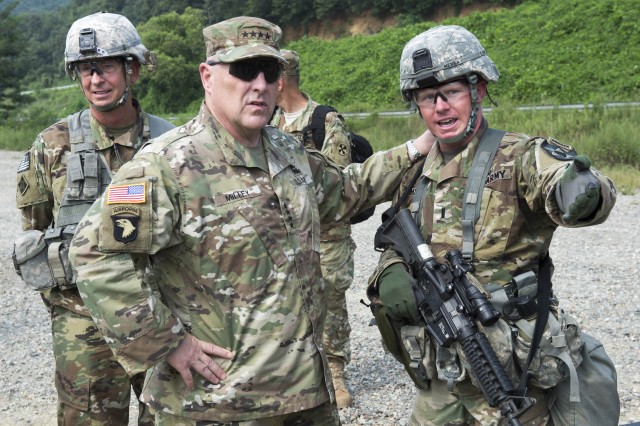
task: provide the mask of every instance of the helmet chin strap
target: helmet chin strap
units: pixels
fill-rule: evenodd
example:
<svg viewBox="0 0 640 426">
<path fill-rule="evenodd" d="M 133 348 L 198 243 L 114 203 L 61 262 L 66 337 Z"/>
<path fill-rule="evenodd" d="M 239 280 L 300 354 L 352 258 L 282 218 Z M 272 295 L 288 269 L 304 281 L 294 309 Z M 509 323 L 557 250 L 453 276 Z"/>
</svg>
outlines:
<svg viewBox="0 0 640 426">
<path fill-rule="evenodd" d="M 112 111 L 126 103 L 130 91 L 131 81 L 130 77 L 132 70 L 129 59 L 124 61 L 125 70 L 125 74 L 126 86 L 124 91 L 121 97 L 116 101 L 106 105 L 100 106 L 95 105 L 89 100 L 85 93 L 85 97 L 94 109 L 101 112 L 107 112 Z"/>
<path fill-rule="evenodd" d="M 443 144 L 454 144 L 459 142 L 470 136 L 474 131 L 476 127 L 480 105 L 478 100 L 477 83 L 478 79 L 475 74 L 465 76 L 469 84 L 471 97 L 471 104 L 472 106 L 470 116 L 465 130 L 458 135 L 448 138 L 437 138 L 438 141 Z"/>
</svg>

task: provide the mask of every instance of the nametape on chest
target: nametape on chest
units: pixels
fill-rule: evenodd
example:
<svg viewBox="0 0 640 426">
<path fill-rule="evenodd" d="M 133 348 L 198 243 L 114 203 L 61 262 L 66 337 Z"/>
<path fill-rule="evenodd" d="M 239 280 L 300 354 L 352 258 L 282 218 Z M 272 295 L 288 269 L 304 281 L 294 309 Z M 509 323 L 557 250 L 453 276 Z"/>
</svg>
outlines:
<svg viewBox="0 0 640 426">
<path fill-rule="evenodd" d="M 490 184 L 498 180 L 507 180 L 511 179 L 511 170 L 509 169 L 505 169 L 501 170 L 497 170 L 489 174 L 486 179 L 485 184 L 486 185 Z"/>
<path fill-rule="evenodd" d="M 541 147 L 544 151 L 548 153 L 552 157 L 561 161 L 569 161 L 574 159 L 576 155 L 576 152 L 573 147 L 562 143 L 558 141 L 553 138 L 549 138 L 549 139 L 542 142 Z"/>
<path fill-rule="evenodd" d="M 312 183 L 310 176 L 304 173 L 298 168 L 294 165 L 291 165 L 290 167 L 293 173 L 293 178 L 292 176 L 291 182 L 294 187 L 296 187 L 304 185 L 308 185 Z"/>
<path fill-rule="evenodd" d="M 248 188 L 241 188 L 232 190 L 222 193 L 218 194 L 214 196 L 214 201 L 216 205 L 223 205 L 232 202 L 250 198 L 256 197 L 261 195 L 261 191 L 258 185 L 253 186 Z"/>
</svg>

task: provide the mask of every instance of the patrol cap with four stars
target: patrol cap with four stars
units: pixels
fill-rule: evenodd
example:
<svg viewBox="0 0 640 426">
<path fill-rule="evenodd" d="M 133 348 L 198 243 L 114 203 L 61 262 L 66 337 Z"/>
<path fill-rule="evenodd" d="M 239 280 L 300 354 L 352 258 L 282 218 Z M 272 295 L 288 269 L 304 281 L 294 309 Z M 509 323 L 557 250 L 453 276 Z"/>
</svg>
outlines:
<svg viewBox="0 0 640 426">
<path fill-rule="evenodd" d="M 241 16 L 219 22 L 203 29 L 207 56 L 209 60 L 213 59 L 219 62 L 230 63 L 254 57 L 272 57 L 277 59 L 285 65 L 286 61 L 280 52 L 279 45 L 282 38 L 282 31 L 280 27 L 270 22 L 260 18 L 254 17 Z"/>
<path fill-rule="evenodd" d="M 294 51 L 285 49 L 281 49 L 281 53 L 284 58 L 287 62 L 282 71 L 282 75 L 300 75 L 299 55 Z"/>
</svg>

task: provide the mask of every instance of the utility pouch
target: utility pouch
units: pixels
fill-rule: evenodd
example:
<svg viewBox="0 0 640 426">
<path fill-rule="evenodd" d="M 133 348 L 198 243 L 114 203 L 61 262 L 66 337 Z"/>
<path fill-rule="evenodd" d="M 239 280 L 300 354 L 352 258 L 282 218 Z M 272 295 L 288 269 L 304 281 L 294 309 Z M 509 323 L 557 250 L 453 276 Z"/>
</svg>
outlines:
<svg viewBox="0 0 640 426">
<path fill-rule="evenodd" d="M 578 381 L 576 369 L 582 361 L 581 348 L 583 344 L 579 327 L 575 318 L 561 311 L 556 315 L 552 310 L 549 314 L 547 327 L 543 334 L 537 351 L 534 355 L 528 368 L 529 382 L 542 389 L 547 389 L 555 386 L 567 379 L 576 386 L 571 390 L 576 396 L 578 391 L 577 386 Z M 531 342 L 536 319 L 521 319 L 514 322 L 514 350 L 518 367 L 522 370 L 526 364 L 527 359 L 529 355 Z"/>
<path fill-rule="evenodd" d="M 14 243 L 14 247 L 12 256 L 16 272 L 29 287 L 38 291 L 43 291 L 55 287 L 56 283 L 53 276 L 47 260 L 47 246 L 43 232 L 35 230 L 30 230 L 20 234 Z"/>
<path fill-rule="evenodd" d="M 406 325 L 398 323 L 388 316 L 378 294 L 377 283 L 383 271 L 395 263 L 402 263 L 401 259 L 391 251 L 382 255 L 381 261 L 368 281 L 367 296 L 370 302 L 369 306 L 374 316 L 371 325 L 376 324 L 380 333 L 385 351 L 391 353 L 394 358 L 403 365 L 416 386 L 424 391 L 430 389 L 431 380 L 436 378 L 435 366 L 435 355 L 425 328 L 421 326 Z"/>
<path fill-rule="evenodd" d="M 45 240 L 48 246 L 47 253 L 47 258 L 49 263 L 49 267 L 53 276 L 56 285 L 63 289 L 75 287 L 75 278 L 73 270 L 70 263 L 68 254 L 70 242 L 76 227 L 74 224 L 63 228 L 48 228 L 45 234 Z"/>
<path fill-rule="evenodd" d="M 423 390 L 427 390 L 430 388 L 431 380 L 434 376 L 433 365 L 434 356 L 426 330 L 423 326 L 419 326 L 401 325 L 396 323 L 385 313 L 385 309 L 383 305 L 379 303 L 373 302 L 370 306 L 375 319 L 375 322 L 380 332 L 385 350 L 393 355 L 395 359 L 401 363 L 417 387 Z"/>
</svg>

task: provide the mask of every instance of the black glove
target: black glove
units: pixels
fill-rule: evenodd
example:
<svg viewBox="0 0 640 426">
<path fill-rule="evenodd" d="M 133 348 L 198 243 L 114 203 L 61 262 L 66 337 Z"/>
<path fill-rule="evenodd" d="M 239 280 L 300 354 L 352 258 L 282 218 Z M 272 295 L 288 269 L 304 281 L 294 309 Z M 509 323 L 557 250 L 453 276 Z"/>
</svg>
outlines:
<svg viewBox="0 0 640 426">
<path fill-rule="evenodd" d="M 420 319 L 414 294 L 415 280 L 409 275 L 404 266 L 400 263 L 395 263 L 386 269 L 380 276 L 378 281 L 379 285 L 379 296 L 387 314 L 394 320 L 400 322 L 408 322 L 412 324 L 418 324 Z"/>
<path fill-rule="evenodd" d="M 560 209 L 564 212 L 563 219 L 566 223 L 574 223 L 591 215 L 596 209 L 600 202 L 600 182 L 590 170 L 591 163 L 588 157 L 583 155 L 579 155 L 574 158 L 571 164 L 568 165 L 556 186 L 556 200 Z"/>
</svg>

